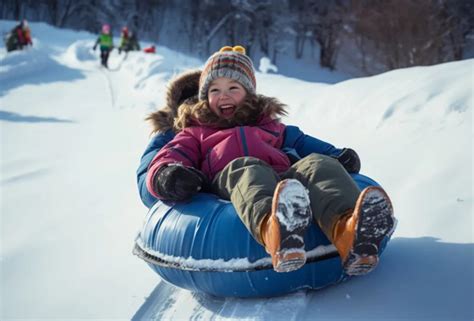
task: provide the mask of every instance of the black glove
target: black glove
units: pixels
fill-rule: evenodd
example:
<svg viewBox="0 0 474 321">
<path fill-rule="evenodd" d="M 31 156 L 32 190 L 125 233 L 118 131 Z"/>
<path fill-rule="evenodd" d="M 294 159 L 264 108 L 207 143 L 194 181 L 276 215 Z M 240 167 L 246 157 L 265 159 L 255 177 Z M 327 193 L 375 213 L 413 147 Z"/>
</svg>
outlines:
<svg viewBox="0 0 474 321">
<path fill-rule="evenodd" d="M 357 153 L 352 149 L 348 148 L 344 148 L 340 154 L 336 157 L 335 157 L 343 166 L 349 173 L 359 173 L 361 166 L 360 159 Z"/>
<path fill-rule="evenodd" d="M 94 45 L 93 48 L 94 52 L 96 50 L 97 46 L 98 45 Z"/>
<path fill-rule="evenodd" d="M 204 174 L 198 170 L 191 167 L 187 167 L 180 165 L 170 165 L 162 168 L 155 174 L 154 185 L 156 192 L 166 200 L 173 201 L 182 201 L 190 199 L 194 195 L 198 193 L 203 187 L 207 180 Z"/>
</svg>

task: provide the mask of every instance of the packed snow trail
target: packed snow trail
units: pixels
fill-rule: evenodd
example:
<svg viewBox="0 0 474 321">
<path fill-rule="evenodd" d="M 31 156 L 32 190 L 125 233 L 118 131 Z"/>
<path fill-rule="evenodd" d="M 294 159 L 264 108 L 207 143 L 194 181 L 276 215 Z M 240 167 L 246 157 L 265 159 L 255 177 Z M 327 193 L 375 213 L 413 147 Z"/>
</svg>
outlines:
<svg viewBox="0 0 474 321">
<path fill-rule="evenodd" d="M 104 76 L 108 91 L 110 93 L 111 109 L 115 109 L 116 103 L 116 95 L 114 89 L 113 90 L 112 80 L 109 74 L 110 71 L 105 68 L 101 66 L 100 69 L 102 73 Z"/>
</svg>

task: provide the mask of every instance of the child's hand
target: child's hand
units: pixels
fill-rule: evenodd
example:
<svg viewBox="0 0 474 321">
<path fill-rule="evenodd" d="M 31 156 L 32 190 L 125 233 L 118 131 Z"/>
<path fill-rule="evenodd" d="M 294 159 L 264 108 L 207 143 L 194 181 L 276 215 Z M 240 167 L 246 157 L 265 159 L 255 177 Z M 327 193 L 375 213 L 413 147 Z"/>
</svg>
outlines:
<svg viewBox="0 0 474 321">
<path fill-rule="evenodd" d="M 154 182 L 156 191 L 163 199 L 173 201 L 183 201 L 189 199 L 200 191 L 206 179 L 203 173 L 196 169 L 190 167 L 186 167 L 179 164 L 173 164 L 161 168 L 156 174 Z"/>
<path fill-rule="evenodd" d="M 361 166 L 360 160 L 358 154 L 352 149 L 348 148 L 344 148 L 340 154 L 336 158 L 343 166 L 349 173 L 359 173 Z"/>
</svg>

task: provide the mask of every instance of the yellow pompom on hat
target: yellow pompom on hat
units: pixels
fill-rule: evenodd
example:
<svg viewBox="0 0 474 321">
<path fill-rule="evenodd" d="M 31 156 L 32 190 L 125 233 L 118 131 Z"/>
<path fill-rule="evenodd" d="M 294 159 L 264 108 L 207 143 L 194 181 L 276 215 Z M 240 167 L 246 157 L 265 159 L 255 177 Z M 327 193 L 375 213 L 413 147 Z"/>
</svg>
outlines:
<svg viewBox="0 0 474 321">
<path fill-rule="evenodd" d="M 200 77 L 199 86 L 199 100 L 206 100 L 208 95 L 208 90 L 213 80 L 223 77 L 232 79 L 240 83 L 245 88 L 248 93 L 252 94 L 256 94 L 256 83 L 254 66 L 250 58 L 246 54 L 246 49 L 242 46 L 238 45 L 233 47 L 229 46 L 224 46 L 217 52 L 210 56 L 205 65 Z"/>
</svg>

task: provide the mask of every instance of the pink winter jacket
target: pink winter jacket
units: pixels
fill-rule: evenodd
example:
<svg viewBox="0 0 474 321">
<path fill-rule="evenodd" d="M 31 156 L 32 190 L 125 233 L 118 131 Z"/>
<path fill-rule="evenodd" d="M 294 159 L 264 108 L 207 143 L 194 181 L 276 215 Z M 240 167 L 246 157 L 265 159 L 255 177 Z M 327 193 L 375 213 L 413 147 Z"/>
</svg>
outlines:
<svg viewBox="0 0 474 321">
<path fill-rule="evenodd" d="M 225 129 L 215 128 L 204 126 L 187 127 L 177 134 L 174 138 L 159 151 L 150 164 L 147 174 L 146 185 L 151 194 L 160 199 L 153 187 L 153 182 L 156 173 L 161 167 L 171 163 L 181 163 L 185 166 L 193 167 L 202 171 L 210 180 L 230 162 L 238 157 L 251 156 L 264 161 L 274 168 L 277 173 L 285 172 L 290 166 L 290 161 L 284 152 L 279 148 L 283 145 L 285 125 L 269 117 L 263 119 L 255 126 L 242 126 Z"/>
</svg>

